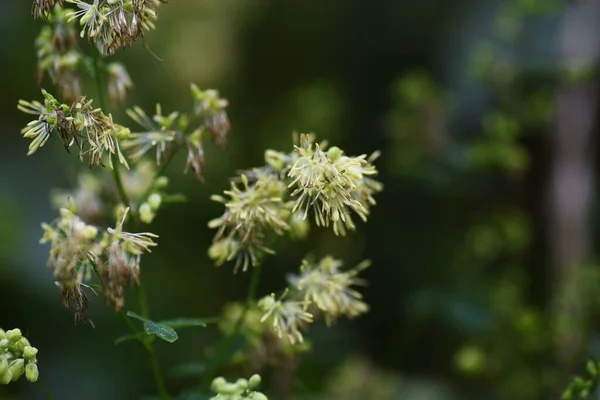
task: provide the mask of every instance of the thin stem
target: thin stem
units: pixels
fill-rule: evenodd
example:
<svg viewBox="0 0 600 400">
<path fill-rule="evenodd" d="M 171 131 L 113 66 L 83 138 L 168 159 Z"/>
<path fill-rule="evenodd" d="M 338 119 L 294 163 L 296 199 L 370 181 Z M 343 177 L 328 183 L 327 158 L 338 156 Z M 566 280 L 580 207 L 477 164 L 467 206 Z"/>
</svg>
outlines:
<svg viewBox="0 0 600 400">
<path fill-rule="evenodd" d="M 230 350 L 240 332 L 248 312 L 255 300 L 258 283 L 260 278 L 261 266 L 258 265 L 253 268 L 249 290 L 246 299 L 244 308 L 231 333 L 220 345 L 214 358 L 210 361 L 207 369 L 203 376 L 200 389 L 207 387 L 213 374 L 216 370 L 223 362 L 227 354 Z"/>
<path fill-rule="evenodd" d="M 48 385 L 47 384 L 44 379 L 40 376 L 38 379 L 39 382 L 46 397 L 50 400 L 56 400 L 56 399 L 51 392 Z"/>
</svg>

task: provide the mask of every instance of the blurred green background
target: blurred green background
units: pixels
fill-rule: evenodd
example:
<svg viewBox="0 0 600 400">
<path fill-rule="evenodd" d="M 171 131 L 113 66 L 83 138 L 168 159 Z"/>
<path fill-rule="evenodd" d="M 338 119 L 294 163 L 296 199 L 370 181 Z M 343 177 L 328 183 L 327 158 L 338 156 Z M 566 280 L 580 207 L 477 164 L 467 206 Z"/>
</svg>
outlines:
<svg viewBox="0 0 600 400">
<path fill-rule="evenodd" d="M 180 173 L 183 159 L 170 167 L 171 191 L 188 193 L 190 203 L 170 205 L 160 212 L 151 231 L 160 235 L 159 247 L 142 262 L 142 278 L 154 318 L 217 316 L 227 303 L 244 299 L 249 274 L 233 274 L 230 264 L 216 269 L 205 254 L 213 236 L 206 223 L 223 211 L 208 197 L 223 190 L 236 170 L 262 164 L 265 148 L 290 151 L 292 132 L 311 132 L 353 154 L 383 151 L 376 164 L 385 187 L 367 224 L 360 224 L 357 232 L 342 238 L 320 228 L 313 231 L 308 242 L 281 244 L 277 255 L 267 260 L 258 293 L 277 291 L 307 252 L 344 258 L 348 266 L 369 257 L 374 265 L 363 274 L 370 284 L 362 291 L 372 311 L 357 320 L 340 322 L 330 330 L 319 323 L 308 332 L 314 349 L 300 358 L 292 399 L 514 400 L 557 399 L 562 389 L 588 358 L 600 357 L 599 306 L 600 271 L 596 262 L 599 224 L 596 201 L 598 87 L 596 74 L 600 52 L 600 1 L 482 0 L 352 0 L 173 0 L 159 8 L 157 30 L 146 36 L 148 46 L 165 61 L 159 61 L 139 44 L 110 58 L 125 63 L 136 85 L 126 105 L 138 104 L 150 112 L 158 101 L 165 111 L 190 109 L 189 82 L 216 89 L 230 102 L 230 146 L 225 150 L 207 145 L 206 184 Z M 60 305 L 50 270 L 45 267 L 48 247 L 39 245 L 40 223 L 55 218 L 48 199 L 51 188 L 70 188 L 84 166 L 53 141 L 31 158 L 19 131 L 29 120 L 15 108 L 18 100 L 40 98 L 34 76 L 36 61 L 33 43 L 43 23 L 30 18 L 30 1 L 4 0 L 0 1 L 0 132 L 0 327 L 19 327 L 39 350 L 40 374 L 57 399 L 134 399 L 155 393 L 143 348 L 133 341 L 114 346 L 114 339 L 127 332 L 127 325 L 98 298 L 92 298 L 91 316 L 96 326 L 74 325 L 72 315 Z M 221 334 L 213 327 L 183 331 L 177 344 L 156 344 L 173 393 L 196 384 L 199 378 L 174 375 L 177 365 L 204 358 L 206 347 L 214 344 Z M 41 386 L 23 381 L 0 390 L 1 399 L 44 399 Z M 115 120 L 127 124 L 123 110 L 115 111 Z"/>
</svg>

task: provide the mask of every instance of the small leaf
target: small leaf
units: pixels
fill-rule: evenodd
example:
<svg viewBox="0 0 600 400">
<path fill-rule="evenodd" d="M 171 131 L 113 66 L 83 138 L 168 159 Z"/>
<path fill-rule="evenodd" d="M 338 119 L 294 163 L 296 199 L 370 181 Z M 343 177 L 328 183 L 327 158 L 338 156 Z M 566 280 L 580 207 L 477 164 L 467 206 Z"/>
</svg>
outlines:
<svg viewBox="0 0 600 400">
<path fill-rule="evenodd" d="M 196 327 L 206 327 L 210 323 L 214 323 L 218 321 L 218 318 L 178 318 L 174 319 L 160 321 L 160 325 L 161 324 L 169 326 L 173 328 Z"/>
<path fill-rule="evenodd" d="M 178 335 L 176 331 L 172 327 L 159 323 L 152 321 L 147 320 L 144 324 L 144 329 L 146 333 L 150 335 L 154 335 L 170 343 L 174 342 L 178 339 Z"/>
<path fill-rule="evenodd" d="M 188 201 L 187 197 L 184 194 L 178 193 L 174 194 L 168 194 L 163 196 L 163 201 L 165 204 L 170 203 L 184 203 Z"/>
<path fill-rule="evenodd" d="M 126 341 L 131 340 L 138 340 L 142 341 L 146 334 L 142 332 L 138 332 L 138 333 L 120 336 L 115 341 L 115 345 L 118 345 Z"/>
<path fill-rule="evenodd" d="M 143 322 L 147 322 L 150 321 L 150 320 L 136 313 L 131 311 L 127 311 L 126 315 L 130 317 L 138 320 Z"/>
</svg>

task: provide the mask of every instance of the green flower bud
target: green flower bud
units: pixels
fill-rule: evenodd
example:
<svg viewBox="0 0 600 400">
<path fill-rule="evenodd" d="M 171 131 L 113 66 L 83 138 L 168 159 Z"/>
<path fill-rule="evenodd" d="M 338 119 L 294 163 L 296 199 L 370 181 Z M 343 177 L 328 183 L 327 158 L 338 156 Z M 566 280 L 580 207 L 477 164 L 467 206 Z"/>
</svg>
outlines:
<svg viewBox="0 0 600 400">
<path fill-rule="evenodd" d="M 153 211 L 157 211 L 160 206 L 162 201 L 162 197 L 159 193 L 154 193 L 149 196 L 147 201 Z"/>
<path fill-rule="evenodd" d="M 0 350 L 3 350 L 7 348 L 9 344 L 9 342 L 7 338 L 0 340 Z"/>
<path fill-rule="evenodd" d="M 169 181 L 169 178 L 165 176 L 160 176 L 155 180 L 154 187 L 158 189 L 160 189 L 164 188 L 168 185 Z"/>
<path fill-rule="evenodd" d="M 310 232 L 310 223 L 307 219 L 302 217 L 301 213 L 296 213 L 292 215 L 290 223 L 290 228 L 289 232 L 292 239 L 296 240 L 300 240 L 306 238 Z"/>
<path fill-rule="evenodd" d="M 5 385 L 9 384 L 11 382 L 12 378 L 12 374 L 10 370 L 10 369 L 7 368 L 4 372 L 5 373 L 0 374 L 0 384 Z"/>
<path fill-rule="evenodd" d="M 343 151 L 338 147 L 336 146 L 334 146 L 330 148 L 327 153 L 329 157 L 332 161 L 336 161 L 337 160 L 343 155 Z"/>
<path fill-rule="evenodd" d="M 23 357 L 29 361 L 34 360 L 38 352 L 38 349 L 34 347 L 29 346 L 25 346 L 25 347 L 23 350 Z"/>
<path fill-rule="evenodd" d="M 13 329 L 6 332 L 6 336 L 9 341 L 15 343 L 21 339 L 22 337 L 22 333 L 20 329 L 16 328 L 17 329 Z"/>
<path fill-rule="evenodd" d="M 221 394 L 232 395 L 239 394 L 240 390 L 236 384 L 227 382 L 225 384 L 220 387 L 219 393 Z"/>
<path fill-rule="evenodd" d="M 1 356 L 0 354 L 0 375 L 4 374 L 8 369 L 9 367 L 8 361 L 6 355 L 2 354 Z"/>
<path fill-rule="evenodd" d="M 30 346 L 30 342 L 24 337 L 23 337 L 16 343 L 16 347 L 19 353 L 23 353 L 25 347 Z"/>
<path fill-rule="evenodd" d="M 25 368 L 25 372 L 26 378 L 29 382 L 33 382 L 32 383 L 37 381 L 39 377 L 39 373 L 37 365 L 34 363 L 28 363 Z"/>
<path fill-rule="evenodd" d="M 248 383 L 250 388 L 255 388 L 259 386 L 261 382 L 261 376 L 257 374 L 253 374 L 249 379 Z"/>
<path fill-rule="evenodd" d="M 25 363 L 24 359 L 20 358 L 13 361 L 9 364 L 9 369 L 12 375 L 12 381 L 16 381 L 22 376 L 25 371 Z"/>
<path fill-rule="evenodd" d="M 214 378 L 211 384 L 211 387 L 214 392 L 220 393 L 220 389 L 225 385 L 227 384 L 226 380 L 222 377 L 217 377 L 215 378 Z"/>
<path fill-rule="evenodd" d="M 131 133 L 130 129 L 125 127 L 122 127 L 119 131 L 117 136 L 119 140 L 125 140 L 129 138 Z"/>
<path fill-rule="evenodd" d="M 249 398 L 253 400 L 268 400 L 267 396 L 260 392 L 253 392 L 250 396 Z"/>
<path fill-rule="evenodd" d="M 248 380 L 243 378 L 239 378 L 235 383 L 236 387 L 240 390 L 245 391 L 247 388 L 248 390 Z"/>
<path fill-rule="evenodd" d="M 271 296 L 266 296 L 261 299 L 258 301 L 258 305 L 261 309 L 266 310 L 270 309 L 274 304 L 275 302 L 274 295 L 269 295 Z"/>
<path fill-rule="evenodd" d="M 82 235 L 87 239 L 91 240 L 96 238 L 98 232 L 97 228 L 91 225 L 86 225 L 82 232 Z"/>
<path fill-rule="evenodd" d="M 5 339 L 6 337 L 6 332 L 2 329 L 0 327 L 0 340 Z"/>
<path fill-rule="evenodd" d="M 155 216 L 154 212 L 153 212 L 151 207 L 148 203 L 144 203 L 140 206 L 139 211 L 139 213 L 141 221 L 147 224 L 151 223 Z"/>
</svg>

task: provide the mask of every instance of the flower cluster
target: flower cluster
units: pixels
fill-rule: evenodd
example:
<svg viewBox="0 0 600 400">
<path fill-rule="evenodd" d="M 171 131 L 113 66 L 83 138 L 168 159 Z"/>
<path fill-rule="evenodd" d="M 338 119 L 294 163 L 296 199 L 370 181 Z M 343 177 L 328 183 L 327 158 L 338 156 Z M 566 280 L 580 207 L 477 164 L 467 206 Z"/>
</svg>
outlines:
<svg viewBox="0 0 600 400">
<path fill-rule="evenodd" d="M 38 349 L 31 346 L 30 342 L 23 336 L 19 328 L 6 331 L 0 329 L 0 384 L 6 385 L 11 382 L 16 382 L 24 373 L 26 378 L 30 382 L 37 382 L 39 375 L 37 364 L 37 357 Z"/>
<path fill-rule="evenodd" d="M 245 271 L 249 265 L 257 266 L 265 253 L 273 253 L 266 240 L 269 235 L 282 235 L 288 232 L 292 238 L 304 238 L 310 229 L 306 216 L 311 206 L 315 211 L 315 219 L 318 226 L 332 226 L 335 234 L 344 235 L 355 228 L 351 214 L 351 210 L 365 220 L 369 214 L 370 208 L 375 202 L 373 195 L 382 190 L 383 185 L 372 177 L 378 172 L 371 163 L 377 154 L 368 159 L 364 156 L 348 157 L 337 146 L 324 151 L 326 144 L 314 144 L 314 136 L 302 134 L 300 144 L 295 151 L 287 154 L 268 149 L 265 154 L 265 165 L 245 172 L 231 184 L 231 189 L 225 192 L 226 197 L 213 195 L 213 200 L 223 203 L 225 207 L 224 215 L 209 222 L 209 227 L 218 229 L 208 255 L 219 265 L 232 260 L 236 261 L 236 271 L 241 265 Z"/>
<path fill-rule="evenodd" d="M 73 101 L 82 95 L 81 80 L 79 73 L 79 68 L 82 62 L 83 54 L 77 46 L 77 36 L 74 23 L 68 22 L 67 11 L 56 4 L 53 12 L 47 15 L 47 24 L 42 29 L 36 40 L 38 81 L 39 84 L 44 74 L 48 75 L 57 88 L 59 96 L 66 101 Z"/>
<path fill-rule="evenodd" d="M 157 244 L 152 240 L 158 236 L 150 233 L 131 233 L 123 231 L 123 225 L 129 209 L 122 209 L 118 211 L 116 227 L 107 229 L 103 232 L 96 226 L 87 224 L 69 208 L 61 208 L 60 218 L 52 224 L 43 224 L 44 232 L 41 243 L 49 242 L 51 246 L 48 266 L 52 268 L 60 291 L 63 304 L 68 308 L 73 308 L 76 321 L 80 321 L 87 310 L 88 300 L 82 289 L 84 282 L 90 280 L 93 275 L 97 275 L 108 303 L 117 311 L 124 305 L 124 288 L 129 283 L 139 283 L 140 259 L 142 254 L 150 251 Z"/>
<path fill-rule="evenodd" d="M 29 102 L 20 99 L 18 106 L 19 110 L 29 114 L 36 115 L 37 119 L 33 120 L 21 131 L 24 137 L 32 139 L 29 148 L 28 156 L 32 154 L 45 144 L 52 134 L 59 135 L 67 151 L 75 143 L 78 147 L 81 161 L 87 156 L 89 165 L 104 165 L 104 159 L 108 157 L 108 163 L 111 169 L 113 165 L 113 157 L 117 157 L 118 161 L 128 168 L 128 164 L 120 148 L 119 141 L 126 137 L 130 133 L 128 129 L 113 122 L 111 114 L 105 115 L 100 109 L 92 107 L 92 101 L 84 97 L 80 98 L 70 106 L 59 102 L 50 94 L 43 90 L 44 104 L 37 101 Z"/>
<path fill-rule="evenodd" d="M 154 30 L 156 17 L 156 8 L 165 0 L 94 0 L 90 2 L 82 0 L 66 0 L 67 2 L 75 4 L 77 9 L 69 12 L 69 20 L 77 19 L 82 27 L 80 36 L 95 42 L 102 54 L 109 55 L 120 49 L 129 48 L 138 38 L 143 37 L 145 31 Z"/>
<path fill-rule="evenodd" d="M 260 384 L 261 380 L 260 375 L 255 374 L 248 379 L 239 378 L 236 382 L 228 382 L 222 377 L 217 377 L 212 381 L 211 388 L 217 395 L 211 398 L 211 400 L 267 400 L 267 396 L 262 393 L 255 390 Z"/>
<path fill-rule="evenodd" d="M 357 278 L 358 273 L 369 265 L 369 261 L 364 261 L 354 268 L 347 271 L 340 270 L 343 264 L 340 260 L 328 256 L 313 264 L 304 259 L 300 268 L 300 273 L 289 278 L 290 286 L 277 301 L 274 294 L 264 297 L 257 304 L 264 312 L 261 322 L 268 321 L 280 338 L 286 337 L 291 344 L 303 342 L 302 330 L 321 313 L 329 325 L 342 315 L 351 318 L 356 317 L 368 311 L 368 306 L 363 302 L 361 294 L 352 287 L 364 283 Z"/>
<path fill-rule="evenodd" d="M 33 0 L 32 9 L 32 14 L 34 18 L 40 18 L 44 17 L 47 18 L 51 10 L 57 5 L 62 5 L 64 2 L 64 0 Z"/>
<path fill-rule="evenodd" d="M 128 110 L 127 114 L 145 130 L 131 133 L 128 138 L 123 144 L 123 149 L 127 151 L 133 161 L 138 161 L 147 153 L 154 148 L 156 163 L 160 165 L 166 161 L 176 149 L 183 148 L 187 151 L 186 163 L 184 171 L 192 170 L 197 178 L 201 181 L 204 167 L 204 153 L 203 140 L 208 136 L 212 141 L 221 146 L 225 146 L 227 142 L 226 138 L 230 127 L 229 121 L 225 110 L 228 104 L 226 100 L 219 97 L 218 91 L 212 90 L 201 90 L 192 83 L 191 88 L 192 96 L 194 101 L 193 112 L 189 114 L 174 112 L 163 116 L 161 105 L 157 105 L 155 115 L 151 118 L 139 107 Z"/>
</svg>

